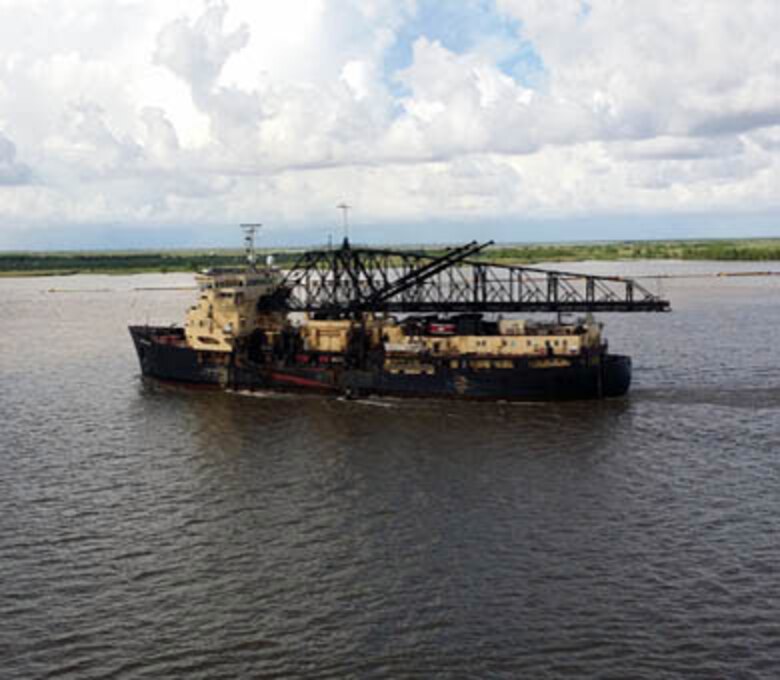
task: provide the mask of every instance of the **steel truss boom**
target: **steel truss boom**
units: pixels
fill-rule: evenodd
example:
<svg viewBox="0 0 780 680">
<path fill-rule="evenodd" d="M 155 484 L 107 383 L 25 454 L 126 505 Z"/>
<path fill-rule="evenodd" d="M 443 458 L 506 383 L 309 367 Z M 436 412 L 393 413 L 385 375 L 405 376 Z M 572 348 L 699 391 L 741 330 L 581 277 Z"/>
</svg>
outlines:
<svg viewBox="0 0 780 680">
<path fill-rule="evenodd" d="M 340 249 L 311 251 L 303 254 L 289 271 L 281 287 L 285 294 L 277 297 L 288 310 L 343 316 L 366 312 L 416 313 L 502 312 L 635 312 L 668 311 L 669 302 L 651 293 L 632 279 L 590 275 L 492 263 L 469 259 L 493 242 L 479 244 L 474 242 L 449 250 L 439 256 L 400 250 L 352 248 L 346 239 Z"/>
</svg>

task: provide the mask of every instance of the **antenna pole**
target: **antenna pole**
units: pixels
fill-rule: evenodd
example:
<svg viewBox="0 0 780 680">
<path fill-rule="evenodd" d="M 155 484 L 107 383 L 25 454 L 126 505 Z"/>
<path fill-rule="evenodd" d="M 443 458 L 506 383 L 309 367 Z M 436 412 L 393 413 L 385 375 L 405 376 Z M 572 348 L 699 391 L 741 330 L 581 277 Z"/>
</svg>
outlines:
<svg viewBox="0 0 780 680">
<path fill-rule="evenodd" d="M 252 269 L 254 268 L 256 263 L 256 255 L 254 241 L 255 232 L 263 225 L 260 223 L 244 223 L 239 226 L 244 232 L 245 252 L 247 261 Z"/>
<path fill-rule="evenodd" d="M 344 238 L 345 242 L 348 241 L 348 211 L 353 207 L 343 202 L 335 207 L 342 210 L 343 216 L 343 220 Z"/>
</svg>

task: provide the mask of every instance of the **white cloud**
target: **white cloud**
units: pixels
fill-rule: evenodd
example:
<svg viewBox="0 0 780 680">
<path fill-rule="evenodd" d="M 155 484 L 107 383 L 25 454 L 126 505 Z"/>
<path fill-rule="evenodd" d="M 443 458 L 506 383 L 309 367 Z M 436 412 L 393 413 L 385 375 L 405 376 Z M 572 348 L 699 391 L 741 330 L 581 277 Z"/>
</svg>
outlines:
<svg viewBox="0 0 780 680">
<path fill-rule="evenodd" d="M 505 33 L 481 36 L 468 48 L 410 30 L 426 0 L 289 0 L 281 4 L 245 0 L 165 0 L 0 0 L 0 228 L 17 221 L 76 223 L 125 222 L 143 227 L 166 223 L 214 224 L 273 215 L 290 227 L 331 218 L 334 204 L 347 197 L 362 220 L 588 215 L 596 213 L 738 210 L 742 205 L 780 211 L 774 187 L 780 183 L 780 54 L 773 32 L 780 23 L 780 4 L 767 0 L 661 0 L 652 4 L 611 0 L 496 0 L 496 12 L 517 22 L 516 42 Z M 520 83 L 502 63 L 526 59 L 530 43 L 540 64 L 537 76 Z M 478 5 L 469 3 L 450 8 L 452 25 L 468 21 Z M 409 54 L 402 70 L 388 72 L 389 54 Z"/>
<path fill-rule="evenodd" d="M 518 135 L 506 135 L 507 130 L 514 129 L 528 118 L 529 107 L 533 102 L 533 93 L 519 85 L 495 66 L 475 55 L 457 55 L 438 44 L 421 37 L 414 43 L 414 63 L 398 76 L 411 93 L 402 101 L 406 114 L 394 123 L 399 129 L 389 132 L 395 146 L 403 146 L 405 134 L 417 141 L 418 153 L 438 158 L 449 158 L 463 153 L 505 150 L 519 152 L 529 152 L 537 143 L 523 130 L 518 130 Z"/>
<path fill-rule="evenodd" d="M 614 0 L 563 0 L 552 5 L 542 0 L 498 0 L 498 7 L 521 22 L 523 35 L 532 41 L 549 73 L 549 93 L 582 102 L 593 102 L 593 114 L 598 119 L 601 137 L 645 138 L 661 135 L 736 133 L 778 122 L 780 113 L 780 53 L 776 45 L 775 27 L 780 25 L 780 4 L 769 0 L 750 0 L 736 4 L 730 0 L 667 0 L 651 3 L 625 2 Z"/>
<path fill-rule="evenodd" d="M 26 184 L 31 179 L 31 173 L 29 168 L 25 164 L 17 162 L 16 157 L 16 147 L 13 142 L 0 132 L 0 186 L 5 185 L 5 186 Z"/>
</svg>

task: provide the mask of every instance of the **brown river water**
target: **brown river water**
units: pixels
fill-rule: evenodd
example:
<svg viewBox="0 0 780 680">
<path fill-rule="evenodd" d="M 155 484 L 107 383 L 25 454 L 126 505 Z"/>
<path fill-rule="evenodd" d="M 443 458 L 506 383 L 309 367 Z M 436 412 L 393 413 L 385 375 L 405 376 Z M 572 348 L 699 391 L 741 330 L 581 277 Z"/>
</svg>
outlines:
<svg viewBox="0 0 780 680">
<path fill-rule="evenodd" d="M 193 291 L 136 289 L 189 285 L 188 274 L 0 279 L 0 678 L 32 678 L 458 677 L 489 678 L 777 678 L 780 673 L 780 276 L 653 279 L 654 275 L 780 270 L 780 264 L 634 262 L 567 265 L 568 270 L 634 275 L 672 300 L 672 314 L 602 315 L 612 350 L 634 357 L 634 383 L 628 396 L 616 400 L 544 405 L 252 396 L 164 387 L 141 378 L 126 324 L 181 321 Z"/>
</svg>

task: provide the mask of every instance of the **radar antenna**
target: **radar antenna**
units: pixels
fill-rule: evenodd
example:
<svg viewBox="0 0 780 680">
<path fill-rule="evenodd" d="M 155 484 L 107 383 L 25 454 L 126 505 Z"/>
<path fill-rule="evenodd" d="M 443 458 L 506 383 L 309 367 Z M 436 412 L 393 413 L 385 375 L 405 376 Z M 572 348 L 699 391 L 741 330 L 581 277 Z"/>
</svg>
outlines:
<svg viewBox="0 0 780 680">
<path fill-rule="evenodd" d="M 255 269 L 256 261 L 256 256 L 254 240 L 255 234 L 262 225 L 261 223 L 243 223 L 240 226 L 244 233 L 245 252 L 247 261 L 251 268 Z"/>
</svg>

